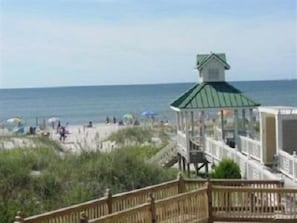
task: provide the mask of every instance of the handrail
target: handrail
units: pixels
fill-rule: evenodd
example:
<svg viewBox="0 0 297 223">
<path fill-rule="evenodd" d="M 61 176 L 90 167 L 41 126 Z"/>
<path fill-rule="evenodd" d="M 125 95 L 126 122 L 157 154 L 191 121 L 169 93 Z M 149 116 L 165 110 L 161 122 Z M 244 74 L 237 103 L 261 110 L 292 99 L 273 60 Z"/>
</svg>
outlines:
<svg viewBox="0 0 297 223">
<path fill-rule="evenodd" d="M 244 136 L 239 136 L 240 142 L 240 146 L 242 153 L 247 154 L 245 155 L 250 155 L 250 157 L 256 160 L 261 161 L 262 157 L 262 150 L 260 141 L 252 139 L 248 137 Z"/>
<path fill-rule="evenodd" d="M 161 164 L 164 159 L 169 158 L 167 157 L 172 156 L 176 154 L 176 149 L 177 143 L 174 141 L 173 141 L 168 144 L 168 145 L 161 149 L 161 150 L 148 160 L 148 163 L 157 163 Z"/>
<path fill-rule="evenodd" d="M 203 188 L 207 182 L 211 182 L 213 185 L 232 186 L 240 187 L 241 186 L 248 186 L 251 188 L 277 188 L 283 186 L 282 182 L 274 180 L 273 181 L 241 180 L 216 180 L 196 179 L 185 179 L 179 174 L 178 179 L 147 187 L 127 192 L 112 195 L 109 191 L 104 198 L 97 199 L 79 204 L 38 215 L 33 216 L 23 219 L 23 223 L 43 223 L 47 222 L 64 223 L 64 222 L 71 223 L 77 223 L 82 211 L 91 219 L 95 219 L 115 212 L 119 212 L 125 210 L 144 204 L 151 193 L 153 193 L 156 201 L 177 195 L 183 193 Z"/>
<path fill-rule="evenodd" d="M 260 188 L 242 187 L 220 186 L 214 186 L 213 182 L 209 181 L 204 186 L 198 189 L 155 201 L 153 195 L 150 195 L 150 199 L 145 203 L 136 207 L 85 222 L 88 223 L 107 223 L 111 222 L 115 223 L 128 222 L 132 223 L 145 222 L 196 222 L 200 223 L 204 222 L 223 221 L 266 221 L 270 222 L 276 219 L 284 219 L 297 220 L 297 189 L 279 188 Z"/>
</svg>

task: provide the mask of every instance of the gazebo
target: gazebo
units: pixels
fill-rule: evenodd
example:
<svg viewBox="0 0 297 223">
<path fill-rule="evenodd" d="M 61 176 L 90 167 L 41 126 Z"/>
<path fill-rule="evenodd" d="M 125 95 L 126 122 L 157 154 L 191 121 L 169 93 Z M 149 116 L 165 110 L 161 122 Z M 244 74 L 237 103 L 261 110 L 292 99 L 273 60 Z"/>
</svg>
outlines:
<svg viewBox="0 0 297 223">
<path fill-rule="evenodd" d="M 197 173 L 201 167 L 206 166 L 206 171 L 208 171 L 207 161 L 203 152 L 205 147 L 205 136 L 211 136 L 216 138 L 216 140 L 222 140 L 227 143 L 230 147 L 237 147 L 239 133 L 253 137 L 253 109 L 260 105 L 249 98 L 229 83 L 225 81 L 225 70 L 230 70 L 230 65 L 227 63 L 225 54 L 209 53 L 211 54 L 198 54 L 197 57 L 196 67 L 199 73 L 200 82 L 195 85 L 171 103 L 170 106 L 176 113 L 177 121 L 177 153 L 179 166 L 184 172 L 187 168 L 189 174 L 191 162 L 195 166 Z M 212 133 L 206 130 L 206 124 L 209 124 L 209 116 L 219 113 L 220 124 L 216 126 L 215 122 L 211 123 L 213 129 Z M 233 114 L 233 122 L 231 127 L 226 128 L 226 113 Z M 239 130 L 239 113 L 244 122 Z M 247 110 L 249 113 L 248 125 L 246 128 L 246 116 Z M 199 167 L 199 163 L 203 164 Z"/>
</svg>

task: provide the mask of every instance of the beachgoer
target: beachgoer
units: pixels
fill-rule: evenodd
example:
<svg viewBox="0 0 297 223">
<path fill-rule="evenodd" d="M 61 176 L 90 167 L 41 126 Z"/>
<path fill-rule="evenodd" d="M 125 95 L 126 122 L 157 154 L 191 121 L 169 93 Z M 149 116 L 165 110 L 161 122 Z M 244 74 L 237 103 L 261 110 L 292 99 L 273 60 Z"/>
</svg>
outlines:
<svg viewBox="0 0 297 223">
<path fill-rule="evenodd" d="M 93 125 L 92 121 L 89 121 L 88 125 L 86 126 L 89 128 L 93 127 Z"/>
<path fill-rule="evenodd" d="M 113 118 L 113 123 L 116 124 L 117 122 L 115 115 Z"/>
<path fill-rule="evenodd" d="M 61 126 L 59 130 L 60 136 L 59 140 L 65 142 L 66 134 L 66 128 L 63 126 Z"/>
<path fill-rule="evenodd" d="M 57 132 L 58 134 L 61 126 L 61 125 L 60 121 L 58 121 L 57 128 Z"/>
<path fill-rule="evenodd" d="M 107 125 L 110 121 L 110 119 L 108 115 L 106 118 L 106 123 Z"/>
</svg>

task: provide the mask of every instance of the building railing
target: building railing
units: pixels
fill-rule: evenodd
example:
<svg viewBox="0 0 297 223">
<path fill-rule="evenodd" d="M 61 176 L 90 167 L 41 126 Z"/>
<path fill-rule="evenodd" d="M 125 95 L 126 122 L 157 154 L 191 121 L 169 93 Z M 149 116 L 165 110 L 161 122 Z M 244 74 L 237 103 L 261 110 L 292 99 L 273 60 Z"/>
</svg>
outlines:
<svg viewBox="0 0 297 223">
<path fill-rule="evenodd" d="M 177 144 L 185 148 L 187 148 L 187 145 L 186 134 L 182 133 L 184 132 L 178 131 L 177 132 Z"/>
<path fill-rule="evenodd" d="M 131 211 L 130 215 L 136 207 L 142 209 L 146 210 L 146 203 L 149 196 L 153 193 L 155 201 L 163 200 L 186 192 L 190 192 L 204 187 L 207 182 L 211 182 L 213 185 L 222 186 L 229 186 L 238 187 L 247 186 L 250 188 L 276 188 L 284 186 L 281 181 L 263 181 L 255 180 L 257 181 L 235 180 L 214 180 L 208 181 L 204 179 L 184 179 L 180 174 L 178 179 L 160 184 L 147 187 L 128 192 L 112 195 L 108 189 L 105 197 L 101 198 L 64 208 L 38 215 L 25 218 L 23 216 L 20 212 L 16 218 L 15 223 L 78 223 L 80 218 L 87 216 L 89 220 L 95 219 L 114 213 L 124 213 L 127 210 Z M 81 215 L 82 211 L 84 215 Z"/>
<path fill-rule="evenodd" d="M 241 152 L 247 155 L 248 155 L 252 158 L 259 161 L 262 161 L 262 149 L 260 141 L 252 139 L 248 137 L 243 136 L 239 136 L 239 146 L 241 150 Z"/>
<path fill-rule="evenodd" d="M 297 181 L 297 157 L 295 151 L 293 155 L 291 155 L 288 153 L 282 150 L 279 150 L 278 153 L 278 168 L 281 172 L 289 177 L 294 180 Z"/>
<path fill-rule="evenodd" d="M 216 163 L 220 161 L 225 158 L 230 158 L 232 159 L 240 166 L 241 172 L 242 177 L 248 179 L 259 179 L 263 180 L 271 178 L 271 179 L 275 179 L 277 177 L 272 174 L 271 175 L 268 171 L 264 172 L 263 170 L 264 166 L 257 164 L 254 163 L 258 161 L 251 160 L 249 155 L 247 156 L 242 153 L 236 148 L 232 148 L 225 144 L 224 142 L 215 140 L 215 139 L 208 137 L 206 137 L 205 144 L 206 144 L 205 149 L 205 153 L 213 160 L 211 161 Z"/>
</svg>

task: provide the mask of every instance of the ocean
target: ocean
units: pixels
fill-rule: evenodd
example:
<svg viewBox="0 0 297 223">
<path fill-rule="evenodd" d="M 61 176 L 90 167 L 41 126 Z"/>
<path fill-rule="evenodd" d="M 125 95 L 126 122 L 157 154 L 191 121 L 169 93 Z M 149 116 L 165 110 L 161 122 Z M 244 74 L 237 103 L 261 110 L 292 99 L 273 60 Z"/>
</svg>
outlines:
<svg viewBox="0 0 297 223">
<path fill-rule="evenodd" d="M 36 119 L 41 120 L 46 120 L 51 117 L 59 117 L 63 123 L 67 122 L 71 125 L 85 124 L 91 121 L 96 123 L 105 121 L 106 116 L 112 117 L 115 116 L 119 121 L 125 113 L 132 113 L 140 119 L 142 118 L 141 113 L 145 111 L 152 111 L 158 114 L 156 118 L 175 122 L 175 113 L 170 109 L 169 104 L 175 99 L 196 83 L 177 83 L 175 84 L 159 84 L 137 85 L 97 86 L 62 87 L 50 88 L 4 89 L 0 89 L 0 122 L 4 122 L 8 119 L 16 116 L 20 117 L 25 121 L 27 125 L 35 125 Z M 243 93 L 262 105 L 271 105 L 297 106 L 297 80 L 277 80 L 273 81 L 253 81 L 229 82 L 243 92 Z"/>
</svg>

